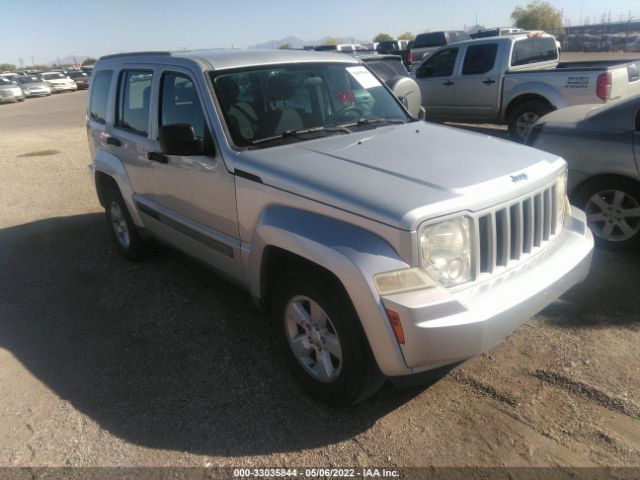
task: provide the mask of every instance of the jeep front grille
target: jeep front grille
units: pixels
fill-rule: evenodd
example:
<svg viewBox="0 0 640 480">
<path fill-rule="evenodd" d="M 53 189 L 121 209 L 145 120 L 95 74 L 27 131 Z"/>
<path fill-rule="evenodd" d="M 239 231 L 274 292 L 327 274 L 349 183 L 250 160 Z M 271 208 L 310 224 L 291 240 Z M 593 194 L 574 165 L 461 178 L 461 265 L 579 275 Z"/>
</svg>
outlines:
<svg viewBox="0 0 640 480">
<path fill-rule="evenodd" d="M 500 267 L 507 267 L 530 254 L 534 253 L 545 247 L 557 234 L 556 229 L 557 201 L 556 184 L 514 203 L 499 206 L 478 217 L 478 226 L 477 233 L 479 256 L 479 260 L 476 265 L 477 273 L 476 278 L 481 274 L 492 274 Z"/>
</svg>

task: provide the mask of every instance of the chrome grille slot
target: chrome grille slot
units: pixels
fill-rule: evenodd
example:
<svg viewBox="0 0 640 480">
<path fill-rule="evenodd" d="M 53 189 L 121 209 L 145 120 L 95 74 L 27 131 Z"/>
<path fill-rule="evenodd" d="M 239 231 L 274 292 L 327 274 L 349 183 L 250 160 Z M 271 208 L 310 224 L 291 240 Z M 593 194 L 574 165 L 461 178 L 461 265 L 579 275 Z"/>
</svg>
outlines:
<svg viewBox="0 0 640 480">
<path fill-rule="evenodd" d="M 534 238 L 533 243 L 534 247 L 538 247 L 542 244 L 543 230 L 543 216 L 542 193 L 534 196 L 533 202 L 534 204 Z"/>
<path fill-rule="evenodd" d="M 554 185 L 512 204 L 498 207 L 478 217 L 477 231 L 479 260 L 476 264 L 479 274 L 492 274 L 500 267 L 508 267 L 514 263 L 542 248 L 555 236 L 555 221 L 557 209 L 557 203 Z"/>
</svg>

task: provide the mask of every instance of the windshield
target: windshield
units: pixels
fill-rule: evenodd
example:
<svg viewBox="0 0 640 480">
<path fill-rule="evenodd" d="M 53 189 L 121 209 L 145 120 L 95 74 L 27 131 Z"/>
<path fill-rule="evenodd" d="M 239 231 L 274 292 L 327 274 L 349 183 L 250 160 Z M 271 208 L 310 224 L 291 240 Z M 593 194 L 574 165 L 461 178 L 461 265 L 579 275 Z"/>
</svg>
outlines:
<svg viewBox="0 0 640 480">
<path fill-rule="evenodd" d="M 42 77 L 43 78 L 46 80 L 63 79 L 67 78 L 66 76 L 61 73 L 51 73 L 49 74 L 43 74 Z"/>
<path fill-rule="evenodd" d="M 69 77 L 74 78 L 87 77 L 87 74 L 83 72 L 69 72 L 68 75 Z"/>
<path fill-rule="evenodd" d="M 6 78 L 4 78 L 0 77 L 0 85 L 15 85 L 15 82 L 12 81 Z"/>
<path fill-rule="evenodd" d="M 235 144 L 239 146 L 251 146 L 269 138 L 286 136 L 295 140 L 304 140 L 308 137 L 285 135 L 310 129 L 327 135 L 333 127 L 333 133 L 349 133 L 348 128 L 374 128 L 386 122 L 404 122 L 410 119 L 392 95 L 366 67 L 356 64 L 314 63 L 263 67 L 210 74 L 229 130 Z"/>
</svg>

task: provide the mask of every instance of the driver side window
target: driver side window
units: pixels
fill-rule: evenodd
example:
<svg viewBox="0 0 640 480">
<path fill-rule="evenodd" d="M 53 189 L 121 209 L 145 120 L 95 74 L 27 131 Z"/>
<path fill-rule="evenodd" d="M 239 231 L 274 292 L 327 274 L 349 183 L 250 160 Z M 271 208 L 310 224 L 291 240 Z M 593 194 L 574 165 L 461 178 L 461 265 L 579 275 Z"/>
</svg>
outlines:
<svg viewBox="0 0 640 480">
<path fill-rule="evenodd" d="M 439 52 L 424 62 L 416 73 L 417 78 L 441 77 L 451 76 L 453 73 L 458 52 L 458 48 L 451 48 Z"/>
<path fill-rule="evenodd" d="M 179 124 L 188 124 L 193 126 L 195 133 L 198 138 L 205 138 L 206 122 L 195 86 L 192 80 L 187 76 L 183 74 L 174 72 L 167 72 L 162 76 L 160 111 L 160 126 Z"/>
</svg>

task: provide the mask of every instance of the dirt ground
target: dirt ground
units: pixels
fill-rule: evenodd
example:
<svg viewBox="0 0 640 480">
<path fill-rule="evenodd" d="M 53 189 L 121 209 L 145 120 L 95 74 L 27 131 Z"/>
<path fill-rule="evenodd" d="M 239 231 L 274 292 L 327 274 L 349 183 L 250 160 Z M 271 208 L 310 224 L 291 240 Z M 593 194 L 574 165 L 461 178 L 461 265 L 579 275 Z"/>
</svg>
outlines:
<svg viewBox="0 0 640 480">
<path fill-rule="evenodd" d="M 368 401 L 354 408 L 332 409 L 310 399 L 290 377 L 270 343 L 266 324 L 245 293 L 178 253 L 162 249 L 145 263 L 132 264 L 120 258 L 112 247 L 87 168 L 89 160 L 83 115 L 86 93 L 76 92 L 0 107 L 0 466 L 557 466 L 640 466 L 640 303 L 637 296 L 640 282 L 640 256 L 597 252 L 590 278 L 525 324 L 499 347 L 474 359 L 432 386 L 402 390 L 387 385 Z"/>
</svg>

